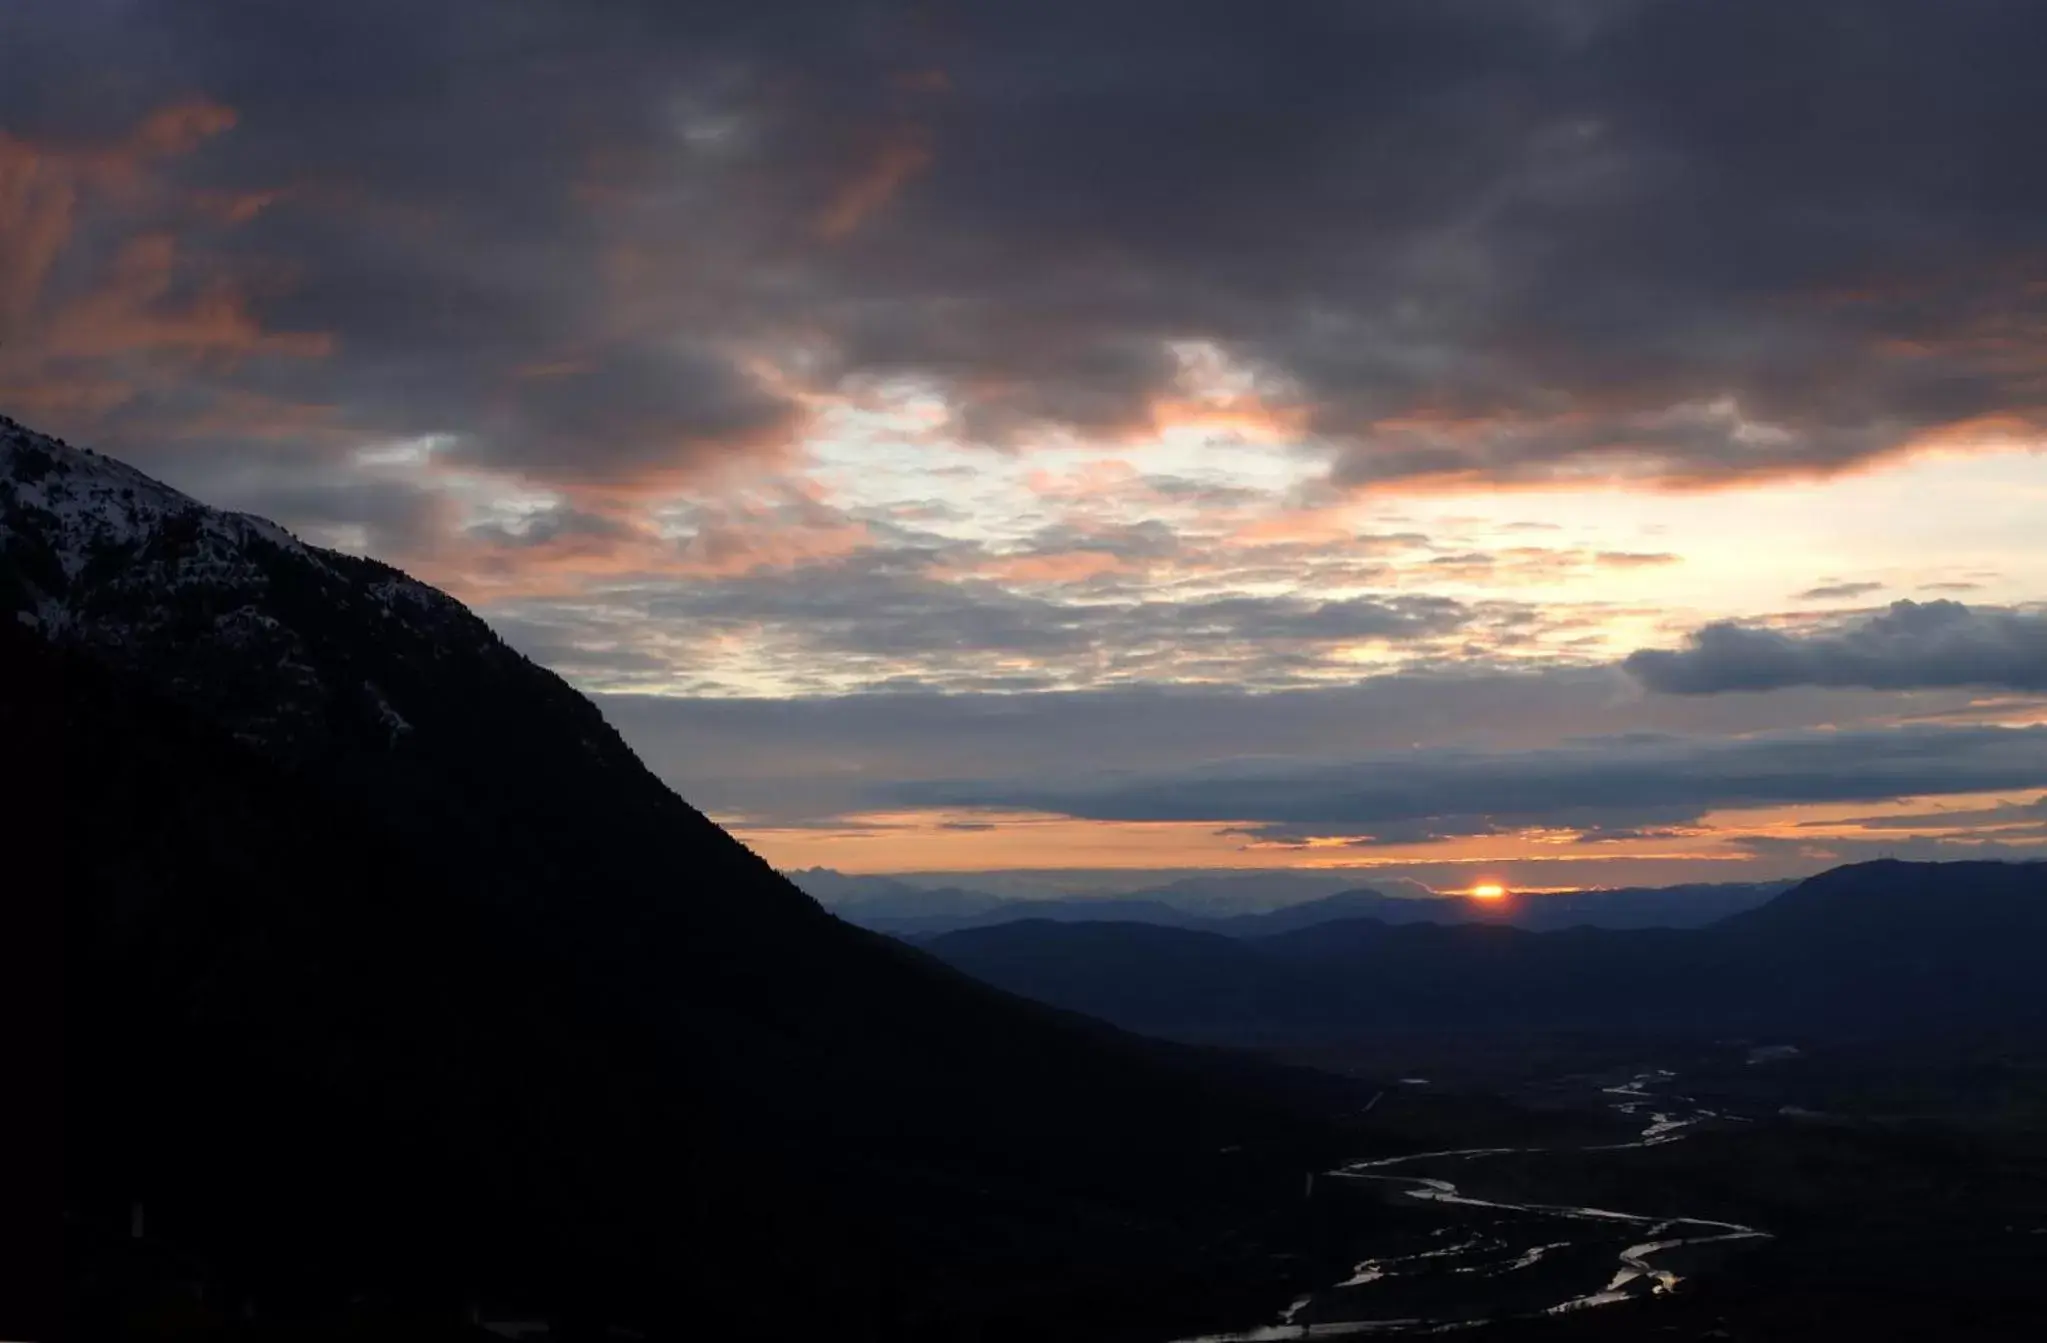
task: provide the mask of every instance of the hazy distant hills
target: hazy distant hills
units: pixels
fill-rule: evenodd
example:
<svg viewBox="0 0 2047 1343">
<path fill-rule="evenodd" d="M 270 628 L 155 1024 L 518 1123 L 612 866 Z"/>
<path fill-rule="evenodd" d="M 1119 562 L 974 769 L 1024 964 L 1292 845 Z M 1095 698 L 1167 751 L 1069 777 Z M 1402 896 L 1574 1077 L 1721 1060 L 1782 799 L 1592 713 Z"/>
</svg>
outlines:
<svg viewBox="0 0 2047 1343">
<path fill-rule="evenodd" d="M 1233 936 L 1207 929 L 1037 920 L 951 932 L 924 943 L 934 954 L 991 984 L 1144 1031 L 1190 1039 L 1271 1044 L 1334 1040 L 1360 1031 L 1499 1028 L 1616 1029 L 1876 1035 L 1943 1031 L 2047 1028 L 2047 864 L 1877 862 L 1840 868 L 1802 882 L 1773 900 L 1698 929 L 1572 927 L 1547 931 L 1481 923 L 1396 925 L 1380 919 L 1339 919 L 1261 935 Z"/>
<path fill-rule="evenodd" d="M 32 788 L 18 823 L 62 876 L 11 893 L 63 925 L 67 1217 L 101 1305 L 142 1268 L 126 1240 L 130 1202 L 148 1205 L 152 1272 L 202 1282 L 210 1309 L 319 1310 L 370 1293 L 460 1304 L 477 1298 L 733 1337 L 774 1336 L 961 1336 L 992 1308 L 1023 1329 L 1055 1290 L 1175 1296 L 1219 1244 L 1212 1234 L 1296 1183 L 1322 1128 L 1243 1086 L 1239 1064 L 1156 1045 L 995 992 L 906 947 L 833 918 L 658 782 L 584 697 L 504 644 L 457 601 L 382 564 L 307 546 L 266 521 L 207 508 L 138 472 L 0 420 L 0 737 Z M 1223 1180 L 1213 1154 L 1243 1148 Z"/>
<path fill-rule="evenodd" d="M 1370 918 L 1389 923 L 1487 923 L 1534 929 L 1566 928 L 1583 925 L 1611 928 L 1699 927 L 1765 902 L 1794 883 L 1784 881 L 1591 890 L 1559 894 L 1524 894 L 1495 907 L 1455 896 L 1393 895 L 1370 889 L 1355 889 L 1248 912 L 1223 912 L 1175 887 L 1142 890 L 1125 895 L 1057 898 L 1010 898 L 959 887 L 924 888 L 884 877 L 854 877 L 818 869 L 791 876 L 847 922 L 912 940 L 1031 919 L 1071 922 L 1116 921 L 1205 930 L 1235 937 L 1257 937 L 1344 919 Z"/>
</svg>

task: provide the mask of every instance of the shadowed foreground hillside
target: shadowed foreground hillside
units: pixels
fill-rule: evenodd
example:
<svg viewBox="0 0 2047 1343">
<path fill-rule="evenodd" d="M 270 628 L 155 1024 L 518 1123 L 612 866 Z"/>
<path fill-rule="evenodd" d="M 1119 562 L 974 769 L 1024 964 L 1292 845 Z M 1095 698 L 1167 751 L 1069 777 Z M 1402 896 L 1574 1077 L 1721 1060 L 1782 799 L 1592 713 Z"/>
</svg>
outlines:
<svg viewBox="0 0 2047 1343">
<path fill-rule="evenodd" d="M 257 1330 L 378 1311 L 456 1326 L 469 1305 L 731 1337 L 783 1337 L 831 1325 L 831 1337 L 1030 1336 L 1083 1319 L 1098 1329 L 1200 1302 L 1217 1256 L 1242 1258 L 1329 1143 L 1322 1082 L 1134 1039 L 979 986 L 919 953 L 835 920 L 660 785 L 579 695 L 507 648 L 456 603 L 378 564 L 314 550 L 261 522 L 208 510 L 118 464 L 0 425 L 1 729 L 27 760 L 49 761 L 64 880 L 32 898 L 63 902 L 69 1130 L 64 1195 L 77 1331 L 207 1333 L 251 1311 Z M 139 1201 L 147 1236 L 127 1239 Z"/>
</svg>

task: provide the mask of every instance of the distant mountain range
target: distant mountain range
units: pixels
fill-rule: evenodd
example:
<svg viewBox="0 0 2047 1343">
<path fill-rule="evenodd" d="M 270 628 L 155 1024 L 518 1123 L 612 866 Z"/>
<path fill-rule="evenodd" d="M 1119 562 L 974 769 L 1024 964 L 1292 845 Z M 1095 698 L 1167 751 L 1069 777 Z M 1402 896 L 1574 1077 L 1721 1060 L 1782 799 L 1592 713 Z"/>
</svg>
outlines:
<svg viewBox="0 0 2047 1343">
<path fill-rule="evenodd" d="M 1994 1030 L 2047 1031 L 2047 864 L 1885 862 L 1842 867 L 1806 880 L 1770 900 L 1699 929 L 1577 927 L 1543 932 L 1494 924 L 1393 923 L 1379 918 L 1336 919 L 1247 935 L 1133 922 L 1064 922 L 1036 919 L 951 932 L 923 941 L 928 950 L 968 973 L 1014 992 L 1150 1033 L 1192 1040 L 1264 1045 L 1327 1042 L 1375 1030 L 1484 1029 L 1578 1029 L 1875 1036 Z"/>
<path fill-rule="evenodd" d="M 1794 882 L 1692 884 L 1658 888 L 1622 888 L 1546 894 L 1524 893 L 1493 905 L 1458 896 L 1392 895 L 1369 889 L 1350 890 L 1254 912 L 1220 913 L 1196 903 L 1172 886 L 1123 895 L 1019 899 L 958 887 L 925 888 L 883 877 L 850 877 L 820 869 L 790 874 L 797 884 L 817 895 L 839 917 L 863 927 L 915 941 L 963 930 L 1038 918 L 1062 922 L 1126 922 L 1209 931 L 1235 937 L 1257 937 L 1344 919 L 1371 918 L 1388 923 L 1487 923 L 1539 930 L 1586 926 L 1610 928 L 1698 928 L 1771 899 Z"/>
<path fill-rule="evenodd" d="M 1155 900 L 1206 918 L 1261 912 L 1355 888 L 1358 880 L 1337 872 L 1306 869 L 1138 869 L 1126 871 L 1091 869 L 1002 870 L 947 873 L 853 874 L 822 867 L 787 872 L 789 880 L 830 908 L 897 906 L 902 914 L 937 912 L 918 903 L 924 896 L 954 894 L 981 902 L 1078 898 L 1131 898 Z M 1390 894 L 1428 896 L 1433 892 L 1419 884 L 1395 878 L 1381 884 Z"/>
<path fill-rule="evenodd" d="M 135 1282 L 196 1282 L 204 1310 L 314 1320 L 350 1301 L 502 1302 L 594 1323 L 636 1321 L 694 1337 L 956 1337 L 983 1329 L 992 1310 L 1025 1337 L 1066 1326 L 1076 1291 L 1120 1306 L 1197 1296 L 1216 1255 L 1244 1253 L 1217 1234 L 1285 1193 L 1330 1146 L 1321 1080 L 1136 1038 L 993 991 L 902 945 L 836 920 L 654 779 L 588 701 L 447 596 L 381 563 L 310 547 L 264 520 L 210 509 L 127 466 L 0 420 L 0 732 L 22 791 L 10 842 L 55 861 L 56 882 L 24 882 L 9 898 L 63 932 L 63 993 L 67 1252 L 95 1310 L 118 1312 Z M 79 1337 L 116 1332 L 112 1316 L 73 1321 Z M 135 1205 L 147 1209 L 147 1242 L 127 1239 Z"/>
</svg>

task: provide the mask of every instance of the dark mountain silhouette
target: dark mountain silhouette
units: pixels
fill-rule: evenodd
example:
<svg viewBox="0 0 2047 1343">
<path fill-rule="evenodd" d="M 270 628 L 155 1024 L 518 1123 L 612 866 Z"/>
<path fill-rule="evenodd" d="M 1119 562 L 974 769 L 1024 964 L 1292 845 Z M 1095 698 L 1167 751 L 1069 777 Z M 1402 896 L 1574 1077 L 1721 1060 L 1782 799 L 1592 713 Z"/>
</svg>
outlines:
<svg viewBox="0 0 2047 1343">
<path fill-rule="evenodd" d="M 1157 901 L 1112 896 L 1007 900 L 991 907 L 956 913 L 881 914 L 864 906 L 842 911 L 842 916 L 862 927 L 912 941 L 963 929 L 987 927 L 1027 920 L 1094 923 L 1127 922 L 1163 927 L 1197 928 L 1213 926 L 1215 922 Z"/>
<path fill-rule="evenodd" d="M 1586 926 L 1614 929 L 1645 928 L 1698 928 L 1767 902 L 1794 884 L 1788 880 L 1739 883 L 1691 883 L 1665 887 L 1625 887 L 1513 896 L 1500 910 L 1466 901 L 1468 916 L 1475 921 L 1502 922 L 1536 931 Z"/>
<path fill-rule="evenodd" d="M 2038 970 L 2047 960 L 2047 863 L 1915 863 L 1884 861 L 1839 868 L 1813 877 L 1769 904 L 1729 919 L 1710 930 L 1723 956 L 1768 986 L 1765 999 L 1789 1020 L 1810 1020 L 1837 1032 L 1970 1030 L 1995 1026 L 2036 1027 L 2047 1021 L 2047 987 Z"/>
<path fill-rule="evenodd" d="M 1607 928 L 1700 928 L 1730 914 L 1758 906 L 1793 884 L 1788 881 L 1753 883 L 1686 884 L 1668 887 L 1594 889 L 1571 892 L 1517 894 L 1501 904 L 1489 904 L 1451 895 L 1434 899 L 1391 896 L 1369 889 L 1350 891 L 1261 913 L 1237 916 L 1206 925 L 1234 936 L 1260 937 L 1349 919 L 1368 918 L 1387 923 L 1479 923 L 1535 930 L 1563 929 L 1583 926 Z"/>
<path fill-rule="evenodd" d="M 1843 867 L 1805 881 L 1769 903 L 1697 930 L 1570 928 L 1541 932 L 1501 925 L 1390 924 L 1376 919 L 1339 920 L 1254 939 L 1133 924 L 1072 925 L 1038 921 L 952 933 L 924 943 L 934 954 L 991 984 L 1147 1032 L 1190 1039 L 1252 1043 L 1323 1041 L 1364 1030 L 1456 1028 L 1663 1029 L 1728 1033 L 1759 1030 L 1873 1036 L 1945 1031 L 2047 1028 L 2047 997 L 2036 972 L 2047 952 L 2047 864 L 1966 863 L 1916 864 L 1884 861 Z"/>
<path fill-rule="evenodd" d="M 202 1282 L 210 1309 L 309 1319 L 363 1296 L 458 1312 L 467 1299 L 723 1337 L 1020 1337 L 1203 1295 L 1216 1264 L 1246 1251 L 1225 1232 L 1285 1196 L 1328 1141 L 1322 1081 L 1136 1039 L 981 986 L 909 948 L 836 920 L 653 779 L 585 698 L 508 648 L 458 603 L 382 564 L 308 547 L 267 522 L 208 509 L 133 470 L 0 420 L 0 727 L 46 808 L 60 880 L 21 893 L 63 910 L 67 1128 L 65 1207 L 86 1334 L 119 1332 L 125 1291 L 168 1274 Z M 142 1249 L 123 1239 L 138 1200 L 150 1230 Z"/>
<path fill-rule="evenodd" d="M 893 931 L 885 925 L 901 920 L 934 920 L 933 932 L 945 930 L 957 920 L 971 919 L 1004 903 L 1003 898 L 987 892 L 953 887 L 924 888 L 884 877 L 862 875 L 850 876 L 820 867 L 786 874 L 793 884 L 848 921 L 878 931 Z"/>
<path fill-rule="evenodd" d="M 985 893 L 948 888 L 926 890 L 874 878 L 859 878 L 862 898 L 836 907 L 842 917 L 861 926 L 911 940 L 1032 919 L 1066 922 L 1126 922 L 1206 930 L 1237 937 L 1256 937 L 1348 919 L 1370 918 L 1389 923 L 1483 923 L 1539 929 L 1593 926 L 1614 928 L 1699 927 L 1736 912 L 1755 907 L 1789 886 L 1790 882 L 1695 884 L 1661 888 L 1626 888 L 1521 895 L 1500 906 L 1487 905 L 1459 897 L 1402 897 L 1360 888 L 1262 911 L 1217 916 L 1185 908 L 1161 896 L 1085 897 L 1005 900 Z"/>
<path fill-rule="evenodd" d="M 1458 921 L 1463 915 L 1462 900 L 1393 897 L 1374 890 L 1358 889 L 1284 906 L 1270 911 L 1244 914 L 1210 922 L 1212 930 L 1240 937 L 1265 936 L 1347 919 L 1370 918 L 1389 923 Z"/>
</svg>

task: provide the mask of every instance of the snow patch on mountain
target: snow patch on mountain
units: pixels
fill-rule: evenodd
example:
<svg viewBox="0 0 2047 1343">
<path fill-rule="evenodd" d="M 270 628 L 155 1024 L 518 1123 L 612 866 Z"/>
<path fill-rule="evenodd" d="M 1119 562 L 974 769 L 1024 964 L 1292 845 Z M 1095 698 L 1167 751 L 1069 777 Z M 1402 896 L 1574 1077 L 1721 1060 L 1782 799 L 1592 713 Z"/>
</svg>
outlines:
<svg viewBox="0 0 2047 1343">
<path fill-rule="evenodd" d="M 22 530 L 20 519 L 8 515 L 24 513 L 43 522 L 42 534 L 68 578 L 78 578 L 96 554 L 144 544 L 174 519 L 191 519 L 198 527 L 201 550 L 217 564 L 255 537 L 318 564 L 316 553 L 274 522 L 250 515 L 211 508 L 118 460 L 75 448 L 0 416 L 0 480 L 11 494 L 11 508 L 0 514 L 0 538 Z"/>
<path fill-rule="evenodd" d="M 425 690 L 427 670 L 462 657 L 496 669 L 521 660 L 458 601 L 379 562 L 310 546 L 270 520 L 207 506 L 122 462 L 65 443 L 0 416 L 0 611 L 57 643 L 75 646 L 166 686 L 179 699 L 221 721 L 237 736 L 288 757 L 322 751 L 351 736 L 389 751 L 414 734 L 420 718 L 406 702 Z M 260 683 L 247 669 L 265 668 Z"/>
</svg>

